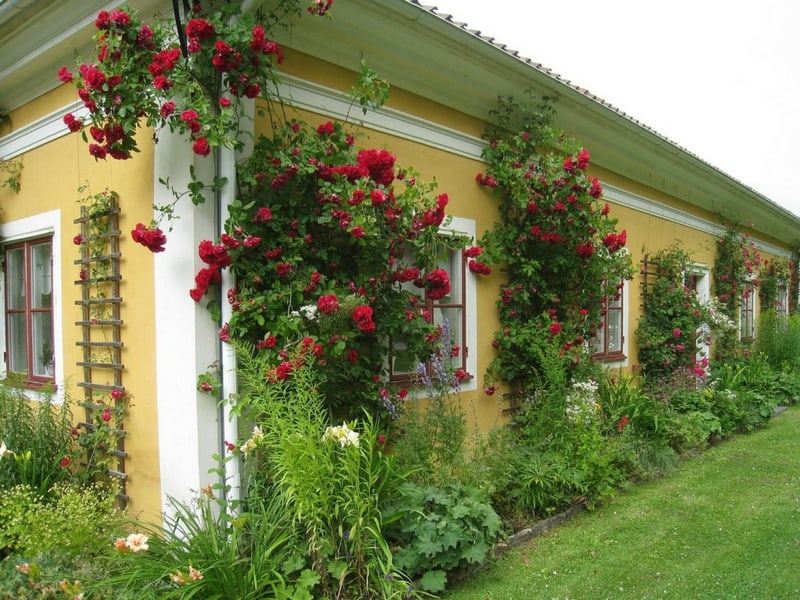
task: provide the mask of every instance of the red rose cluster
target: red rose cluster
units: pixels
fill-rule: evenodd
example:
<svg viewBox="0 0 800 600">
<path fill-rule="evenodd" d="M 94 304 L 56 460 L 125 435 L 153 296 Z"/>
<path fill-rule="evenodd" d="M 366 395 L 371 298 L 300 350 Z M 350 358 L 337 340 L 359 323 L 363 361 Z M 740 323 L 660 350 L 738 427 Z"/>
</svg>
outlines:
<svg viewBox="0 0 800 600">
<path fill-rule="evenodd" d="M 131 236 L 133 241 L 144 246 L 154 253 L 165 251 L 165 246 L 167 239 L 163 232 L 158 228 L 154 226 L 148 227 L 141 223 L 138 223 L 135 229 L 131 231 Z"/>
</svg>

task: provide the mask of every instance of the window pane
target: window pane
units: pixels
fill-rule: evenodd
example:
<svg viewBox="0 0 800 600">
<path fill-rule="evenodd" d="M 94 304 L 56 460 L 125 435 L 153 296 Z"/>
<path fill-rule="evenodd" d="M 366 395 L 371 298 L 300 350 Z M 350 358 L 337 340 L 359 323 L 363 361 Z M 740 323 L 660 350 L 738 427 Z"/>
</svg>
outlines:
<svg viewBox="0 0 800 600">
<path fill-rule="evenodd" d="M 453 250 L 447 250 L 447 255 L 439 259 L 437 266 L 440 269 L 444 269 L 448 274 L 450 281 L 450 293 L 436 302 L 438 303 L 461 303 L 461 291 L 462 283 L 461 278 L 462 270 L 460 267 L 461 253 Z"/>
<path fill-rule="evenodd" d="M 52 332 L 52 316 L 50 312 L 38 312 L 32 314 L 33 358 L 33 374 L 38 376 L 47 377 L 53 377 L 53 355 Z"/>
<path fill-rule="evenodd" d="M 31 308 L 48 308 L 52 306 L 52 277 L 51 246 L 50 242 L 33 245 L 31 248 L 31 264 L 32 289 Z"/>
<path fill-rule="evenodd" d="M 27 373 L 27 340 L 24 313 L 12 313 L 8 315 L 8 337 L 7 342 L 9 350 L 8 355 L 8 369 L 13 372 L 20 373 Z"/>
<path fill-rule="evenodd" d="M 622 310 L 609 310 L 607 316 L 606 315 L 608 336 L 607 345 L 607 351 L 610 353 L 622 352 Z"/>
<path fill-rule="evenodd" d="M 6 252 L 6 277 L 8 310 L 19 310 L 25 308 L 25 280 L 24 257 L 24 248 L 14 248 Z"/>
<path fill-rule="evenodd" d="M 391 372 L 392 376 L 405 376 L 415 374 L 417 370 L 418 359 L 411 354 L 405 342 L 394 342 L 392 345 L 392 351 L 390 360 L 392 361 L 391 368 Z"/>
</svg>

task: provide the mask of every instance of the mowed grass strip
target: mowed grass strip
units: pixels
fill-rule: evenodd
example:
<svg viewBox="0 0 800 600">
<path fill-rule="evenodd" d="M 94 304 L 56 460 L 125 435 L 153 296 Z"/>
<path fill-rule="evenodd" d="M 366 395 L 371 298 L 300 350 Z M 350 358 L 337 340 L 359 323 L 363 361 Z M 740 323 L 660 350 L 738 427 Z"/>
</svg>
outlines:
<svg viewBox="0 0 800 600">
<path fill-rule="evenodd" d="M 683 463 L 678 471 L 665 479 L 632 488 L 613 502 L 594 511 L 581 513 L 578 517 L 519 548 L 515 548 L 446 595 L 449 600 L 606 599 L 742 599 L 765 600 L 800 598 L 800 408 L 793 407 L 771 420 L 762 430 L 728 440 Z"/>
</svg>

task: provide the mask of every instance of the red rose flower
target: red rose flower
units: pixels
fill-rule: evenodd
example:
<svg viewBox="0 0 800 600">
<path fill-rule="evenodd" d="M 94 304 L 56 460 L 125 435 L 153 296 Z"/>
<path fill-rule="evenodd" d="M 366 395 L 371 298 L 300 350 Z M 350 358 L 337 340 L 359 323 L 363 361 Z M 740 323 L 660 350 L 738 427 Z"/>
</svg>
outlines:
<svg viewBox="0 0 800 600">
<path fill-rule="evenodd" d="M 486 275 L 491 274 L 492 270 L 486 263 L 472 259 L 468 261 L 468 266 L 471 272 L 478 274 Z"/>
<path fill-rule="evenodd" d="M 160 229 L 155 227 L 146 227 L 143 223 L 138 223 L 135 229 L 131 231 L 131 236 L 134 242 L 138 243 L 146 247 L 153 253 L 165 251 L 164 246 L 167 240 L 166 237 Z"/>
<path fill-rule="evenodd" d="M 322 124 L 317 127 L 317 134 L 321 136 L 328 135 L 332 135 L 334 132 L 334 127 L 333 122 L 329 121 L 323 124 Z"/>
<path fill-rule="evenodd" d="M 448 273 L 443 269 L 437 269 L 425 276 L 425 286 L 428 291 L 429 298 L 436 300 L 447 296 L 450 292 L 450 282 Z"/>
<path fill-rule="evenodd" d="M 553 335 L 557 335 L 561 333 L 562 329 L 562 324 L 560 323 L 552 323 L 549 328 L 550 334 Z"/>
<path fill-rule="evenodd" d="M 367 305 L 360 305 L 355 307 L 351 316 L 358 329 L 363 332 L 370 332 L 375 330 L 376 325 L 372 319 L 373 315 L 373 309 Z"/>
<path fill-rule="evenodd" d="M 206 156 L 210 153 L 211 149 L 208 140 L 204 137 L 199 137 L 193 145 L 193 152 L 198 155 L 202 156 Z"/>
<path fill-rule="evenodd" d="M 333 314 L 339 310 L 339 305 L 337 296 L 334 294 L 331 294 L 322 296 L 318 299 L 317 304 L 319 311 L 324 314 Z"/>
<path fill-rule="evenodd" d="M 482 248 L 478 246 L 474 246 L 464 250 L 464 256 L 468 258 L 476 258 L 482 254 Z"/>
<path fill-rule="evenodd" d="M 73 74 L 65 67 L 67 66 L 62 66 L 58 73 L 58 77 L 60 81 L 64 83 L 70 83 L 73 79 Z"/>
<path fill-rule="evenodd" d="M 82 120 L 77 119 L 72 113 L 68 113 L 63 117 L 63 121 L 71 132 L 78 132 L 83 126 Z"/>
</svg>

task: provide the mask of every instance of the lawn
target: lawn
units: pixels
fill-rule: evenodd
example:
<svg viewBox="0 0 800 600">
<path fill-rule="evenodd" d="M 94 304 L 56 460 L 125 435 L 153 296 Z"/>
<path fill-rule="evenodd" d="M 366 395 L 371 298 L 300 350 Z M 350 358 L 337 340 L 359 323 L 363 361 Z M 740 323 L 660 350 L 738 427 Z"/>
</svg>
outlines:
<svg viewBox="0 0 800 600">
<path fill-rule="evenodd" d="M 794 407 L 771 420 L 762 430 L 732 438 L 685 462 L 675 474 L 659 481 L 638 486 L 620 495 L 614 502 L 586 513 L 506 554 L 446 595 L 449 600 L 497 600 L 558 599 L 591 600 L 607 598 L 653 599 L 658 598 L 693 599 L 779 599 L 800 597 L 800 408 Z"/>
</svg>

